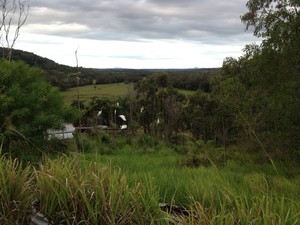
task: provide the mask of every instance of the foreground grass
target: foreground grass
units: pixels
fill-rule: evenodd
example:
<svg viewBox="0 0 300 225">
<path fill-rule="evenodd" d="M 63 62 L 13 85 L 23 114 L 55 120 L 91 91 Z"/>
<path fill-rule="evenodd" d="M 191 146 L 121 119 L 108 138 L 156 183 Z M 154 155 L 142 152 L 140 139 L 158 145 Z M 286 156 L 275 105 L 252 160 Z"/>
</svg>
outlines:
<svg viewBox="0 0 300 225">
<path fill-rule="evenodd" d="M 30 212 L 30 207 L 33 200 L 32 190 L 33 174 L 28 166 L 23 167 L 17 159 L 6 159 L 2 157 L 0 160 L 0 225 L 17 224 L 28 224 L 28 216 Z"/>
<path fill-rule="evenodd" d="M 175 153 L 174 150 L 150 140 L 147 144 L 138 141 L 129 146 L 121 142 L 117 143 L 113 139 L 107 140 L 103 143 L 97 139 L 94 148 L 89 148 L 89 152 L 84 154 L 83 158 L 88 162 L 93 162 L 103 166 L 108 165 L 115 170 L 121 170 L 126 177 L 129 184 L 146 181 L 148 177 L 152 177 L 154 185 L 158 187 L 160 202 L 178 205 L 193 209 L 198 216 L 203 216 L 201 224 L 296 224 L 300 222 L 300 192 L 299 188 L 300 183 L 299 168 L 295 165 L 290 165 L 276 163 L 276 168 L 268 162 L 256 163 L 258 156 L 253 156 L 246 153 L 241 153 L 234 149 L 227 150 L 226 163 L 218 163 L 219 155 L 224 155 L 224 150 L 216 148 L 199 149 L 196 153 L 204 157 L 211 156 L 209 165 L 205 161 L 200 161 L 200 165 L 196 167 L 187 167 L 186 163 L 190 157 L 188 152 L 184 155 Z M 197 223 L 192 216 L 185 222 L 189 224 Z M 107 151 L 107 145 L 112 146 Z"/>
<path fill-rule="evenodd" d="M 93 163 L 89 164 L 84 164 L 75 157 L 63 157 L 53 160 L 47 159 L 37 168 L 33 169 L 28 165 L 23 168 L 16 160 L 1 158 L 0 163 L 1 168 L 0 187 L 0 225 L 19 224 L 29 224 L 30 210 L 33 199 L 39 199 L 38 211 L 42 213 L 55 224 L 105 224 L 109 225 L 114 224 L 167 224 L 163 222 L 163 214 L 158 205 L 158 194 L 150 179 L 146 184 L 137 183 L 133 186 L 128 185 L 125 177 L 118 171 L 112 170 L 108 167 L 99 167 Z"/>
<path fill-rule="evenodd" d="M 45 158 L 38 166 L 22 165 L 15 159 L 3 157 L 0 160 L 0 224 L 28 224 L 31 203 L 35 199 L 40 199 L 39 210 L 56 224 L 170 224 L 174 223 L 193 224 L 300 224 L 300 186 L 299 168 L 290 166 L 288 170 L 281 166 L 277 165 L 277 173 L 270 164 L 257 164 L 253 163 L 250 155 L 244 154 L 240 161 L 235 160 L 242 156 L 232 150 L 227 150 L 227 154 L 233 156 L 222 164 L 214 163 L 215 159 L 211 157 L 210 166 L 203 161 L 196 167 L 188 167 L 189 152 L 184 155 L 175 153 L 173 149 L 165 146 L 150 138 L 144 137 L 137 140 L 129 140 L 125 137 L 116 138 L 103 134 L 92 139 L 83 137 L 81 141 L 81 146 L 85 153 L 78 153 L 53 159 Z M 175 204 L 189 209 L 188 213 L 180 214 L 165 213 L 160 210 L 159 205 L 163 201 L 171 206 Z M 212 155 L 217 155 L 221 154 L 222 149 L 210 148 L 197 151 L 197 154 L 207 155 L 207 151 L 214 151 Z"/>
<path fill-rule="evenodd" d="M 226 166 L 210 166 L 208 167 L 202 166 L 191 168 L 181 165 L 182 156 L 176 155 L 171 151 L 163 150 L 156 153 L 143 154 L 130 152 L 113 155 L 85 154 L 85 160 L 97 162 L 101 165 L 109 165 L 116 170 L 120 169 L 131 183 L 142 181 L 149 176 L 153 178 L 160 191 L 161 201 L 164 201 L 187 205 L 191 203 L 190 197 L 193 196 L 193 200 L 200 201 L 205 204 L 207 200 L 211 204 L 210 198 L 212 197 L 217 203 L 226 199 L 223 198 L 234 198 L 234 196 L 246 196 L 250 199 L 254 197 L 275 196 L 279 196 L 300 201 L 300 190 L 298 189 L 300 182 L 300 176 L 288 178 L 283 175 L 278 175 L 272 166 L 268 164 L 258 166 L 244 165 L 229 161 Z M 249 166 L 249 169 L 241 168 L 245 166 Z"/>
</svg>

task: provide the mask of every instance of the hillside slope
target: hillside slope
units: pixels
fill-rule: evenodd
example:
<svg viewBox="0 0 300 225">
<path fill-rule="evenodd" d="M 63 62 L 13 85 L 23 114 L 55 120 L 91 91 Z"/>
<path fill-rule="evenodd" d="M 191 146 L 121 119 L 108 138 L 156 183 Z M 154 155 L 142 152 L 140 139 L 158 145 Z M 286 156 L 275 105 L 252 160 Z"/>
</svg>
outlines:
<svg viewBox="0 0 300 225">
<path fill-rule="evenodd" d="M 206 91 L 209 89 L 208 84 L 208 78 L 213 75 L 218 73 L 219 68 L 205 68 L 183 69 L 127 69 L 123 68 L 113 69 L 107 69 L 85 68 L 81 67 L 77 68 L 59 64 L 50 59 L 39 56 L 33 53 L 20 50 L 14 50 L 12 56 L 12 60 L 21 60 L 29 65 L 43 69 L 45 72 L 47 81 L 63 90 L 77 86 L 77 81 L 76 77 L 80 77 L 79 86 L 88 85 L 93 84 L 93 81 L 99 84 L 136 82 L 146 76 L 156 73 L 168 73 L 175 87 L 183 89 L 194 90 L 200 88 Z M 0 52 L 4 52 L 4 48 L 0 48 Z"/>
</svg>

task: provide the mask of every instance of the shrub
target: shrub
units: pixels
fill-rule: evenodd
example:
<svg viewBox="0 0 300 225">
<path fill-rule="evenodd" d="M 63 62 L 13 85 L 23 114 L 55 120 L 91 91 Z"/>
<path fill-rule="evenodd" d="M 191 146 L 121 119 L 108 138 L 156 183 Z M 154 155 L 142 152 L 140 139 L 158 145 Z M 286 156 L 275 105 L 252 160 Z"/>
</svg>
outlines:
<svg viewBox="0 0 300 225">
<path fill-rule="evenodd" d="M 65 107 L 63 99 L 58 89 L 51 86 L 43 77 L 43 71 L 36 68 L 32 68 L 22 62 L 9 62 L 4 60 L 0 60 L 0 88 L 0 134 L 1 132 L 0 140 L 1 144 L 3 142 L 5 146 L 9 146 L 21 141 L 30 144 L 38 137 L 43 139 L 46 135 L 46 130 L 50 128 L 59 128 L 66 122 L 74 120 L 75 115 L 74 111 Z"/>
<path fill-rule="evenodd" d="M 185 146 L 180 146 L 175 148 L 177 152 L 180 152 L 184 154 L 184 156 L 179 163 L 179 165 L 183 166 L 192 167 L 205 166 L 205 167 L 218 165 L 219 166 L 223 166 L 226 162 L 228 157 L 225 157 L 224 152 L 222 148 L 218 148 L 216 147 L 214 142 L 211 141 L 205 142 L 201 140 L 196 141 L 198 142 L 187 142 Z"/>
<path fill-rule="evenodd" d="M 140 150 L 140 151 L 145 153 L 148 152 L 154 152 L 158 150 L 160 146 L 160 143 L 158 139 L 153 136 L 146 134 L 145 134 L 138 136 L 135 140 L 135 144 L 136 148 Z"/>
</svg>

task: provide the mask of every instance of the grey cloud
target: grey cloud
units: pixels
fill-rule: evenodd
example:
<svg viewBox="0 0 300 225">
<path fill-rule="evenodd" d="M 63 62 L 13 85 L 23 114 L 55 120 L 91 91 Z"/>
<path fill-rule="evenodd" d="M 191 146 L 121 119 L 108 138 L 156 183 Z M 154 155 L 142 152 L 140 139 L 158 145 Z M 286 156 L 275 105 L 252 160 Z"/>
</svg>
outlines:
<svg viewBox="0 0 300 225">
<path fill-rule="evenodd" d="M 222 39 L 235 37 L 243 34 L 244 28 L 240 21 L 240 15 L 245 12 L 245 8 L 246 0 L 217 1 L 205 0 L 92 0 L 88 1 L 84 0 L 53 0 L 49 1 L 31 0 L 31 11 L 29 16 L 28 25 L 33 24 L 46 24 L 54 26 L 61 24 L 76 24 L 85 26 L 89 29 L 81 33 L 75 32 L 71 29 L 61 33 L 57 32 L 55 34 L 78 38 L 127 40 L 150 39 L 178 39 L 208 42 L 211 36 L 221 41 Z"/>
</svg>

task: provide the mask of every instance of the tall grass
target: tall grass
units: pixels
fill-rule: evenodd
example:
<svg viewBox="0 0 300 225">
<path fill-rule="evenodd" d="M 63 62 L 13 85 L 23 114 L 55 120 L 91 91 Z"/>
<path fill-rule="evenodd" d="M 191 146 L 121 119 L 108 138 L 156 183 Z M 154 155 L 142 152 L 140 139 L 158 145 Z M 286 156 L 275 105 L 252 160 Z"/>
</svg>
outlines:
<svg viewBox="0 0 300 225">
<path fill-rule="evenodd" d="M 192 204 L 189 216 L 184 218 L 184 224 L 228 225 L 237 224 L 243 224 L 276 225 L 294 225 L 299 224 L 300 220 L 299 203 L 283 197 L 275 197 L 265 196 L 261 198 L 257 197 L 250 198 L 244 195 L 242 196 L 232 196 L 226 200 L 222 201 L 218 207 L 204 207 L 200 202 L 196 201 Z M 222 194 L 227 195 L 227 192 Z"/>
<path fill-rule="evenodd" d="M 159 188 L 161 199 L 169 201 L 173 200 L 177 203 L 186 204 L 190 203 L 189 195 L 193 195 L 196 200 L 202 199 L 206 195 L 208 191 L 214 194 L 214 199 L 218 200 L 220 198 L 218 192 L 226 189 L 235 195 L 242 195 L 246 192 L 249 197 L 256 196 L 260 197 L 265 195 L 274 194 L 288 198 L 296 198 L 300 200 L 300 190 L 298 189 L 300 177 L 287 178 L 283 175 L 277 175 L 270 164 L 257 166 L 251 164 L 247 165 L 241 165 L 231 161 L 224 166 L 212 166 L 206 167 L 202 166 L 189 168 L 181 165 L 181 160 L 184 156 L 179 155 L 166 148 L 155 152 L 143 152 L 140 150 L 135 151 L 125 148 L 117 153 L 107 155 L 99 153 L 85 154 L 85 158 L 89 161 L 96 161 L 102 165 L 112 165 L 113 169 L 117 169 L 121 168 L 122 172 L 126 176 L 129 183 L 133 183 L 137 181 L 143 181 L 146 175 L 153 177 L 155 183 Z M 247 166 L 248 169 L 242 168 Z"/>
<path fill-rule="evenodd" d="M 225 162 L 223 162 L 223 157 L 219 157 L 224 151 L 212 147 L 198 152 L 197 158 L 199 158 L 200 166 L 196 167 L 187 167 L 182 164 L 186 157 L 176 153 L 168 147 L 157 144 L 153 147 L 145 150 L 145 146 L 138 146 L 139 140 L 135 146 L 136 149 L 120 148 L 116 154 L 102 154 L 100 149 L 93 154 L 85 154 L 85 159 L 92 161 L 96 161 L 103 165 L 111 165 L 113 169 L 119 170 L 120 168 L 127 178 L 129 184 L 142 181 L 148 176 L 153 177 L 153 181 L 159 190 L 159 201 L 191 208 L 193 212 L 197 214 L 197 218 L 202 215 L 203 220 L 200 224 L 295 224 L 299 223 L 300 213 L 300 193 L 299 186 L 300 176 L 296 175 L 299 168 L 287 173 L 287 169 L 281 169 L 282 165 L 277 166 L 279 174 L 274 170 L 272 165 L 268 163 L 262 164 L 256 164 L 253 156 L 227 150 L 228 155 Z M 199 224 L 193 216 L 188 219 L 184 219 L 187 224 Z M 208 158 L 208 163 L 202 160 Z"/>
<path fill-rule="evenodd" d="M 34 189 L 32 185 L 33 179 L 33 175 L 31 172 L 29 165 L 22 165 L 17 159 L 7 158 L 6 159 L 3 155 L 0 159 L 0 225 L 22 224 L 28 224 L 28 221 L 30 213 L 31 202 L 33 201 L 33 197 L 32 193 Z"/>
<path fill-rule="evenodd" d="M 100 167 L 95 164 L 84 164 L 76 158 L 71 159 L 65 158 L 61 158 L 49 161 L 38 170 L 35 171 L 37 182 L 38 196 L 41 202 L 41 210 L 56 224 L 64 223 L 67 224 L 151 224 L 160 218 L 161 212 L 158 205 L 158 194 L 150 179 L 144 184 L 138 183 L 134 186 L 129 187 L 126 178 L 121 175 L 120 171 L 114 171 L 107 167 Z"/>
<path fill-rule="evenodd" d="M 38 211 L 45 215 L 46 218 L 55 224 L 92 224 L 90 225 L 103 224 L 166 224 L 158 204 L 158 193 L 150 177 L 145 183 L 137 183 L 133 186 L 128 184 L 125 176 L 121 175 L 121 172 L 113 170 L 109 167 L 103 167 L 93 163 L 87 163 L 75 157 L 62 157 L 54 160 L 46 159 L 44 163 L 38 168 L 34 169 L 29 166 L 22 166 L 17 159 L 7 158 L 2 157 L 0 161 L 0 225 L 23 224 L 29 224 L 31 213 L 31 206 L 35 199 L 39 199 Z"/>
<path fill-rule="evenodd" d="M 212 153 L 204 152 L 204 157 L 209 157 L 212 167 L 205 163 L 197 167 L 187 167 L 181 162 L 186 156 L 175 153 L 172 149 L 146 137 L 132 142 L 132 146 L 127 145 L 126 136 L 117 140 L 110 136 L 104 136 L 96 138 L 92 143 L 83 142 L 84 154 L 76 153 L 54 159 L 46 158 L 36 167 L 21 164 L 15 159 L 4 157 L 0 158 L 0 224 L 27 224 L 33 199 L 39 199 L 39 211 L 55 224 L 194 224 L 288 224 L 295 225 L 300 223 L 300 177 L 295 172 L 289 171 L 288 175 L 275 173 L 271 164 L 255 165 L 244 155 L 243 163 L 235 162 L 233 157 L 220 165 L 211 158 Z M 188 210 L 188 214 L 175 211 L 172 205 L 182 206 Z M 166 203 L 171 206 L 168 212 L 164 212 L 159 208 L 159 203 Z M 218 149 L 210 148 L 206 151 L 214 151 L 218 155 Z M 235 155 L 233 151 L 227 150 L 227 154 Z"/>
</svg>

